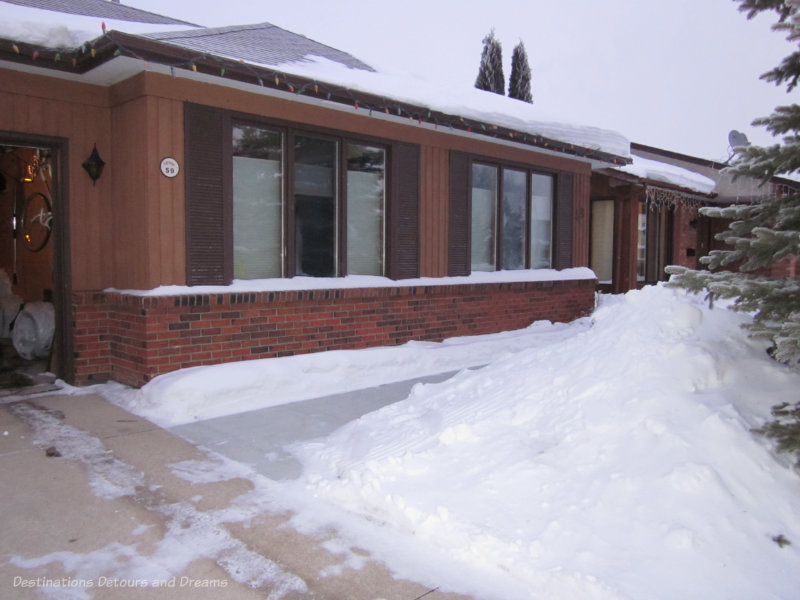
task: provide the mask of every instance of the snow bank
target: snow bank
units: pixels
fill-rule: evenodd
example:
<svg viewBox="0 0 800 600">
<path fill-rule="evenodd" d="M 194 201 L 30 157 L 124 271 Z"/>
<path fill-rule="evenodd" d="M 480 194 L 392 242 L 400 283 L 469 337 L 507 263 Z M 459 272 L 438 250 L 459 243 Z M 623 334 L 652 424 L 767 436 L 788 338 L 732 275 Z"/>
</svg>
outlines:
<svg viewBox="0 0 800 600">
<path fill-rule="evenodd" d="M 688 169 L 657 161 L 636 156 L 633 156 L 633 163 L 616 168 L 619 170 L 642 178 L 671 184 L 703 194 L 710 194 L 716 188 L 716 182 L 712 179 Z"/>
<path fill-rule="evenodd" d="M 114 394 L 114 401 L 130 410 L 166 427 L 238 413 L 398 381 L 486 364 L 500 356 L 536 345 L 546 345 L 583 330 L 589 323 L 588 318 L 569 325 L 540 321 L 523 330 L 487 335 L 452 338 L 442 342 L 410 342 L 400 346 L 335 351 L 183 369 L 157 377 L 137 391 Z"/>
<path fill-rule="evenodd" d="M 722 309 L 709 310 L 696 297 L 658 287 L 606 299 L 594 316 L 594 326 L 545 346 L 535 346 L 500 358 L 479 371 L 465 372 L 442 384 L 418 386 L 407 400 L 362 417 L 324 439 L 297 445 L 293 450 L 305 465 L 301 484 L 310 494 L 375 524 L 391 542 L 368 547 L 403 576 L 422 578 L 479 598 L 642 599 L 704 598 L 711 599 L 794 598 L 800 588 L 800 479 L 772 456 L 765 441 L 749 432 L 776 402 L 797 400 L 800 376 L 768 359 L 761 344 L 747 339 L 739 327 L 744 316 Z M 456 566 L 397 558 L 398 540 L 414 540 L 453 558 Z M 781 534 L 795 543 L 782 548 L 772 539 Z"/>
</svg>

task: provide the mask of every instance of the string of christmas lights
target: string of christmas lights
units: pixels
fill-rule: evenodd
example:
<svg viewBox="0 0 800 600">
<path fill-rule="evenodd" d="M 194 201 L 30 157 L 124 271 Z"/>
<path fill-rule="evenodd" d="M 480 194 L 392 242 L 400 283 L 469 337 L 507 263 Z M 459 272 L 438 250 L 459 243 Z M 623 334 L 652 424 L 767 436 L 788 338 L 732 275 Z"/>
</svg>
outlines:
<svg viewBox="0 0 800 600">
<path fill-rule="evenodd" d="M 371 117 L 377 113 L 406 119 L 415 124 L 479 134 L 558 152 L 602 160 L 616 165 L 627 164 L 625 159 L 597 149 L 554 140 L 536 134 L 524 132 L 474 119 L 450 115 L 423 107 L 414 106 L 353 89 L 253 65 L 242 60 L 227 59 L 212 54 L 180 49 L 187 56 L 183 61 L 175 58 L 176 46 L 166 47 L 157 41 L 108 30 L 103 22 L 102 27 L 103 35 L 74 49 L 38 47 L 22 42 L 10 42 L 11 51 L 22 61 L 28 56 L 32 62 L 50 61 L 54 66 L 66 71 L 70 65 L 77 73 L 92 69 L 90 62 L 104 60 L 108 57 L 127 56 L 144 62 L 168 67 L 172 77 L 182 70 L 228 78 L 293 94 L 311 96 L 319 99 L 352 106 L 355 111 L 362 111 Z"/>
</svg>

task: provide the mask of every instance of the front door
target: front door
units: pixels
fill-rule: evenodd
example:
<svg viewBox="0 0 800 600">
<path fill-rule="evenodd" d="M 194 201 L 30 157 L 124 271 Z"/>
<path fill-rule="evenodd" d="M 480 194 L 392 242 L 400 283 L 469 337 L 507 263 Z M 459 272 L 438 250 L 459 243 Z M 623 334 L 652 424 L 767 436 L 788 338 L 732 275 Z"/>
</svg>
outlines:
<svg viewBox="0 0 800 600">
<path fill-rule="evenodd" d="M 0 348 L 2 352 L 2 367 L 0 371 L 0 387 L 15 387 L 69 376 L 67 332 L 68 288 L 65 270 L 66 229 L 62 221 L 66 214 L 66 196 L 62 173 L 65 141 L 54 139 L 0 132 L 0 311 Z"/>
</svg>

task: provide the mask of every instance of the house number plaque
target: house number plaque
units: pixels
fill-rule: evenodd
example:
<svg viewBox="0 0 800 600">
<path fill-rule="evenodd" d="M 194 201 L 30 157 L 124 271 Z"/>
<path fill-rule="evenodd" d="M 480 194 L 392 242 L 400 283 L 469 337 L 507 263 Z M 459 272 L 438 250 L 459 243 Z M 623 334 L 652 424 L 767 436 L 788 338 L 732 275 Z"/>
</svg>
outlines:
<svg viewBox="0 0 800 600">
<path fill-rule="evenodd" d="M 160 166 L 161 171 L 163 175 L 169 178 L 173 178 L 177 176 L 180 170 L 178 162 L 174 158 L 169 157 L 162 159 Z"/>
</svg>

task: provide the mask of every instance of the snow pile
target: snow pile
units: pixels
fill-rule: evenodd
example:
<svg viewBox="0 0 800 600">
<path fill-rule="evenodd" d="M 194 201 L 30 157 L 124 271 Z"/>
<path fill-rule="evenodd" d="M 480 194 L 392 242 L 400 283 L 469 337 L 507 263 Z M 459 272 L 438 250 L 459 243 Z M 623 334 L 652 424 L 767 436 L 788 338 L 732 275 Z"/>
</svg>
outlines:
<svg viewBox="0 0 800 600">
<path fill-rule="evenodd" d="M 761 344 L 746 339 L 739 325 L 744 317 L 721 308 L 710 310 L 696 297 L 659 287 L 605 299 L 590 329 L 561 333 L 556 342 L 504 355 L 481 370 L 462 373 L 445 383 L 418 386 L 406 400 L 367 415 L 323 439 L 296 445 L 293 450 L 305 466 L 302 480 L 294 485 L 377 526 L 386 541 L 367 546 L 399 573 L 434 580 L 442 587 L 485 598 L 636 599 L 707 599 L 795 598 L 800 584 L 800 479 L 771 455 L 767 441 L 754 436 L 749 428 L 764 421 L 774 403 L 797 400 L 800 376 L 768 359 Z M 436 564 L 397 555 L 409 540 L 454 559 Z M 780 535 L 794 543 L 784 546 L 776 542 Z"/>
<path fill-rule="evenodd" d="M 117 393 L 104 386 L 104 394 L 116 403 L 164 427 L 168 427 L 308 399 L 434 374 L 483 365 L 501 356 L 537 345 L 547 345 L 589 327 L 589 319 L 583 319 L 573 324 L 554 324 L 544 321 L 535 323 L 526 329 L 496 334 L 447 339 L 443 342 L 410 342 L 400 346 L 336 351 L 184 369 L 157 377 L 138 391 Z"/>
<path fill-rule="evenodd" d="M 632 164 L 621 166 L 618 170 L 646 179 L 667 183 L 691 190 L 703 194 L 709 194 L 713 192 L 717 183 L 712 179 L 690 170 L 674 165 L 640 157 L 634 155 Z"/>
</svg>

